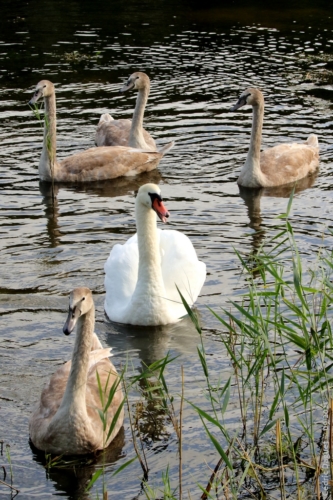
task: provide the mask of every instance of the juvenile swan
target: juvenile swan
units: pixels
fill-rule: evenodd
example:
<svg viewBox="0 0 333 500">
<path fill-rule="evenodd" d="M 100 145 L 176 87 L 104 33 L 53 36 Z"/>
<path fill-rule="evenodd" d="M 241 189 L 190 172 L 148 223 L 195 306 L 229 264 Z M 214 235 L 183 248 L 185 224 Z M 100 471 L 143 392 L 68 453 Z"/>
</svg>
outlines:
<svg viewBox="0 0 333 500">
<path fill-rule="evenodd" d="M 118 375 L 115 368 L 108 358 L 111 356 L 110 348 L 103 349 L 94 331 L 95 310 L 91 291 L 87 288 L 81 287 L 73 290 L 70 295 L 69 311 L 67 320 L 63 328 L 64 334 L 69 335 L 77 323 L 77 331 L 72 359 L 63 365 L 54 373 L 42 392 L 39 404 L 30 419 L 29 426 L 31 440 L 35 447 L 48 453 L 61 454 L 85 454 L 107 447 L 117 434 L 123 424 L 124 414 L 122 406 L 123 396 Z M 116 390 L 107 412 L 107 420 L 106 431 L 103 433 L 103 425 L 99 412 L 103 407 L 100 396 L 97 376 L 97 372 L 106 401 L 113 385 Z M 119 415 L 115 426 L 108 440 L 107 435 L 112 420 L 118 411 Z"/>
<path fill-rule="evenodd" d="M 39 165 L 39 176 L 42 181 L 73 182 L 87 182 L 111 179 L 122 176 L 133 175 L 154 169 L 158 164 L 164 153 L 156 152 L 149 152 L 127 147 L 119 146 L 112 148 L 105 147 L 91 148 L 85 151 L 70 156 L 59 162 L 56 157 L 56 110 L 55 89 L 53 84 L 47 80 L 42 80 L 37 84 L 35 92 L 29 104 L 34 105 L 39 99 L 43 98 L 45 107 L 44 136 L 43 147 Z"/>
<path fill-rule="evenodd" d="M 238 180 L 238 184 L 245 187 L 272 187 L 294 182 L 314 172 L 318 166 L 319 160 L 319 149 L 317 135 L 311 134 L 304 144 L 295 143 L 289 143 L 283 144 L 267 149 L 260 153 L 262 130 L 264 111 L 264 97 L 260 90 L 255 88 L 248 88 L 241 95 L 237 103 L 229 111 L 234 111 L 246 104 L 252 105 L 253 109 L 253 119 L 250 146 L 245 164 L 243 166 Z"/>
<path fill-rule="evenodd" d="M 135 148 L 143 149 L 147 151 L 158 151 L 154 139 L 143 127 L 143 118 L 146 104 L 148 99 L 150 88 L 150 79 L 144 72 L 135 72 L 129 78 L 126 84 L 120 90 L 121 93 L 133 88 L 138 91 L 137 99 L 132 121 L 128 119 L 123 119 L 115 120 L 107 113 L 102 115 L 99 122 L 96 133 L 95 142 L 97 146 L 129 146 Z M 164 154 L 173 147 L 174 143 L 173 141 L 161 148 L 159 151 Z"/>
<path fill-rule="evenodd" d="M 162 222 L 166 222 L 169 214 L 163 203 L 159 187 L 154 184 L 147 184 L 139 188 L 135 203 L 137 233 L 123 245 L 117 243 L 112 249 L 110 255 L 105 265 L 105 286 L 106 290 L 105 311 L 111 321 L 139 325 L 163 325 L 177 322 L 187 313 L 181 301 L 176 284 L 191 307 L 199 295 L 206 276 L 206 267 L 204 263 L 198 260 L 196 253 L 191 242 L 187 236 L 175 230 L 158 230 L 156 226 L 156 213 Z"/>
</svg>

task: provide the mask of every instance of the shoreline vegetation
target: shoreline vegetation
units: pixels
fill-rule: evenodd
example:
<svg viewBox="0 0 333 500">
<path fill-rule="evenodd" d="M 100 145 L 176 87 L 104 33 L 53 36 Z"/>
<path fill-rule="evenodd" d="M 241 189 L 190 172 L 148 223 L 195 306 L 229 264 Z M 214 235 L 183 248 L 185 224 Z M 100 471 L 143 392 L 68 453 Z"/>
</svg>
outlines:
<svg viewBox="0 0 333 500">
<path fill-rule="evenodd" d="M 245 257 L 235 250 L 248 281 L 248 289 L 225 309 L 218 311 L 210 310 L 220 325 L 219 344 L 230 365 L 229 375 L 215 379 L 210 372 L 210 361 L 205 349 L 205 337 L 198 313 L 187 305 L 185 299 L 181 297 L 198 334 L 197 352 L 205 382 L 202 388 L 207 404 L 204 409 L 197 405 L 187 396 L 182 365 L 179 376 L 179 394 L 170 394 L 168 387 L 168 370 L 174 370 L 174 359 L 169 354 L 143 369 L 139 374 L 131 375 L 130 361 L 121 374 L 134 447 L 133 455 L 112 474 L 120 473 L 138 459 L 142 469 L 141 485 L 138 477 L 139 496 L 152 500 L 163 499 L 175 500 L 196 498 L 230 500 L 254 498 L 267 499 L 331 499 L 332 477 L 333 427 L 332 372 L 333 361 L 332 310 L 333 286 L 333 251 L 325 246 L 324 234 L 321 247 L 306 266 L 298 247 L 289 217 L 292 205 L 292 193 L 286 212 L 278 217 L 281 221 L 273 230 L 274 235 L 264 240 L 255 254 Z M 183 487 L 183 448 L 184 404 L 196 412 L 211 448 L 216 454 L 215 466 L 205 484 L 194 484 L 191 492 Z M 145 449 L 147 428 L 141 420 L 154 413 L 154 424 L 157 428 L 167 421 L 178 444 L 178 478 L 170 474 L 169 465 L 163 471 L 158 485 L 152 484 L 149 477 L 150 464 Z M 104 472 L 108 462 L 102 459 L 87 482 L 84 498 L 108 498 L 108 487 Z M 71 459 L 46 456 L 44 462 L 45 469 L 90 467 L 94 460 Z M 20 488 L 11 464 L 8 446 L 6 454 L 10 472 L 6 484 L 16 496 Z M 133 390 L 137 393 L 136 402 L 131 401 Z M 107 403 L 111 399 L 103 395 Z"/>
</svg>

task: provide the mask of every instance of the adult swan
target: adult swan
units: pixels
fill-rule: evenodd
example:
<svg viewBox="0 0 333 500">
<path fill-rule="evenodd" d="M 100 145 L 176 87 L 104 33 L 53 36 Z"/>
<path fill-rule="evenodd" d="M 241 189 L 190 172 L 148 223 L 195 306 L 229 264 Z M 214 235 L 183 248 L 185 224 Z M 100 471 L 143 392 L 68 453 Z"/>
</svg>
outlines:
<svg viewBox="0 0 333 500">
<path fill-rule="evenodd" d="M 77 332 L 72 359 L 60 367 L 53 375 L 42 392 L 39 404 L 30 419 L 29 427 L 31 441 L 35 447 L 48 453 L 70 455 L 91 453 L 104 448 L 109 445 L 119 431 L 123 423 L 124 416 L 123 407 L 123 396 L 120 384 L 120 380 L 115 368 L 109 359 L 111 348 L 103 349 L 101 343 L 94 332 L 95 310 L 91 292 L 88 288 L 81 287 L 73 290 L 70 295 L 69 311 L 67 320 L 63 328 L 65 335 L 70 334 L 77 323 Z M 107 411 L 105 411 L 107 400 L 111 391 L 115 391 Z M 104 414 L 107 424 L 104 430 L 100 412 Z M 108 437 L 111 423 L 114 418 L 115 426 Z M 101 392 L 105 399 L 103 405 L 101 399 Z"/>
<path fill-rule="evenodd" d="M 54 84 L 47 80 L 42 80 L 37 85 L 33 97 L 28 104 L 33 105 L 43 97 L 45 109 L 43 149 L 39 163 L 39 172 L 40 180 L 45 181 L 68 182 L 89 182 L 116 178 L 122 176 L 129 176 L 155 169 L 164 154 L 160 152 L 145 151 L 131 147 L 116 146 L 112 148 L 106 147 L 94 147 L 87 150 L 70 156 L 59 162 L 56 157 L 56 105 Z"/>
<path fill-rule="evenodd" d="M 163 325 L 179 321 L 187 313 L 181 301 L 177 287 L 185 298 L 191 307 L 198 296 L 206 277 L 206 267 L 204 263 L 198 260 L 196 253 L 191 242 L 187 236 L 175 230 L 159 230 L 156 226 L 156 214 L 165 223 L 170 215 L 163 203 L 159 187 L 154 184 L 147 184 L 139 188 L 135 203 L 137 234 L 130 238 L 124 245 L 116 244 L 112 249 L 109 257 L 105 265 L 105 286 L 106 290 L 105 311 L 110 320 L 121 323 L 140 325 Z"/>
</svg>

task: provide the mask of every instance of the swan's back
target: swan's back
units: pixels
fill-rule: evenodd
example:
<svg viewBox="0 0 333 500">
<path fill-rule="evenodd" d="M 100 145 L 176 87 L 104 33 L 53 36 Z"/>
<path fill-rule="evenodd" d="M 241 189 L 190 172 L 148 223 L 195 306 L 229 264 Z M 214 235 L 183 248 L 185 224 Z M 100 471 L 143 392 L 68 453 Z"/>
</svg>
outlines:
<svg viewBox="0 0 333 500">
<path fill-rule="evenodd" d="M 124 146 L 129 147 L 129 139 L 132 121 L 128 119 L 119 119 L 115 120 L 108 114 L 103 114 L 101 117 L 96 130 L 95 142 L 96 146 Z M 152 137 L 144 128 L 142 131 L 145 142 L 151 151 L 157 151 L 155 140 Z"/>
<path fill-rule="evenodd" d="M 86 287 L 77 287 L 70 293 L 68 315 L 63 330 L 64 335 L 69 335 L 77 325 L 77 331 L 71 360 L 60 367 L 52 376 L 42 392 L 38 406 L 30 418 L 29 427 L 31 441 L 35 447 L 48 453 L 69 455 L 91 453 L 104 448 L 113 440 L 123 423 L 124 413 L 122 405 L 123 397 L 119 377 L 114 366 L 109 359 L 111 348 L 103 348 L 97 336 L 94 332 L 95 314 L 95 308 L 91 290 Z M 106 410 L 106 405 L 112 387 L 115 392 Z M 114 417 L 117 423 L 108 437 L 107 435 Z M 101 418 L 101 411 L 106 421 L 106 427 Z"/>
<path fill-rule="evenodd" d="M 113 148 L 105 147 L 99 147 L 91 148 L 81 153 L 75 154 L 61 161 L 56 180 L 59 182 L 83 182 L 96 181 L 116 178 L 122 176 L 129 176 L 152 170 L 157 166 L 163 154 L 157 152 L 148 152 L 138 149 L 119 146 Z"/>
<path fill-rule="evenodd" d="M 162 273 L 168 300 L 172 302 L 174 309 L 178 303 L 179 313 L 174 313 L 184 315 L 184 310 L 176 285 L 190 306 L 195 302 L 205 281 L 206 273 L 206 267 L 204 263 L 199 261 L 195 250 L 189 238 L 181 232 L 173 230 L 159 230 L 160 244 L 161 252 L 163 253 L 162 260 Z"/>
<path fill-rule="evenodd" d="M 73 434 L 73 430 L 67 428 L 66 421 L 62 421 L 58 411 L 64 395 L 71 368 L 71 361 L 67 362 L 55 372 L 42 390 L 39 404 L 30 419 L 29 426 L 30 439 L 36 448 L 47 451 L 51 453 L 76 454 L 88 453 L 106 447 L 112 441 L 119 431 L 123 423 L 123 411 L 121 412 L 116 425 L 110 437 L 106 443 L 103 434 L 103 425 L 99 413 L 102 406 L 97 380 L 97 372 L 102 386 L 107 396 L 113 384 L 119 382 L 119 377 L 114 366 L 108 358 L 111 348 L 92 350 L 90 356 L 86 390 L 86 409 L 88 417 L 88 422 L 82 422 L 82 428 L 78 428 L 77 436 Z M 119 385 L 107 414 L 107 431 L 117 409 L 122 402 L 123 396 Z M 80 415 L 76 414 L 79 422 Z"/>
<path fill-rule="evenodd" d="M 265 150 L 261 153 L 260 160 L 260 165 L 262 173 L 266 176 L 267 181 L 267 185 L 276 186 L 294 182 L 304 177 L 313 173 L 317 169 L 319 161 L 319 149 L 317 137 L 312 133 L 305 143 L 288 143 L 279 145 Z"/>
</svg>

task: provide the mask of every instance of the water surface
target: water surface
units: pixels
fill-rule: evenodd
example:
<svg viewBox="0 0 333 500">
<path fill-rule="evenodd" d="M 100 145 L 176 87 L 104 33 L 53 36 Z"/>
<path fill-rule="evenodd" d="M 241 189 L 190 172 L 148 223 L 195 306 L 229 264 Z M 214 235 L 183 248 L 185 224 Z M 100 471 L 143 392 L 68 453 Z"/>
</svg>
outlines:
<svg viewBox="0 0 333 500">
<path fill-rule="evenodd" d="M 64 338 L 62 331 L 70 289 L 83 284 L 93 289 L 97 308 L 96 331 L 104 344 L 113 347 L 115 365 L 119 368 L 130 358 L 134 371 L 170 353 L 178 357 L 168 375 L 169 391 L 176 396 L 180 394 L 180 365 L 185 369 L 185 397 L 206 408 L 203 375 L 197 355 L 198 336 L 189 320 L 162 328 L 132 328 L 109 323 L 104 316 L 103 266 L 114 243 L 122 243 L 135 232 L 134 193 L 145 182 L 159 183 L 170 215 L 170 226 L 190 236 L 199 256 L 207 264 L 207 279 L 196 305 L 203 325 L 212 376 L 228 377 L 231 367 L 215 331 L 218 325 L 205 306 L 218 310 L 245 291 L 246 279 L 234 250 L 249 256 L 269 236 L 277 222 L 276 216 L 286 210 L 290 190 L 240 192 L 236 182 L 249 145 L 251 110 L 244 107 L 236 113 L 227 112 L 248 85 L 261 87 L 266 99 L 263 147 L 291 140 L 305 140 L 311 132 L 319 136 L 321 161 L 319 174 L 300 186 L 294 200 L 291 219 L 305 265 L 312 262 L 319 247 L 332 244 L 331 238 L 323 235 L 331 224 L 333 203 L 332 190 L 333 141 L 331 64 L 333 37 L 329 7 L 284 8 L 276 12 L 258 2 L 249 8 L 241 4 L 229 9 L 210 4 L 200 10 L 188 2 L 167 3 L 137 2 L 116 3 L 112 10 L 100 2 L 49 2 L 4 2 L 0 41 L 0 115 L 2 119 L 0 152 L 1 218 L 1 338 L 0 439 L 10 446 L 15 485 L 20 490 L 19 499 L 49 498 L 55 495 L 70 499 L 90 498 L 82 492 L 95 466 L 76 471 L 45 470 L 28 445 L 28 419 L 46 379 L 71 353 L 74 337 Z M 115 117 L 131 118 L 136 94 L 119 95 L 118 90 L 134 70 L 147 71 L 153 84 L 145 116 L 145 126 L 161 146 L 173 139 L 177 143 L 156 171 L 134 178 L 80 186 L 57 186 L 55 202 L 49 186 L 38 183 L 38 166 L 43 130 L 27 105 L 37 81 L 45 77 L 56 84 L 58 116 L 58 159 L 92 146 L 99 115 L 107 111 Z M 186 405 L 184 417 L 184 489 L 198 497 L 197 481 L 205 485 L 217 460 L 194 412 Z M 107 460 L 106 481 L 110 498 L 144 498 L 140 485 L 142 475 L 138 462 L 114 478 L 111 472 L 135 455 L 127 418 L 123 432 Z M 169 464 L 173 485 L 178 482 L 177 441 L 169 420 L 159 414 L 159 425 L 153 436 L 146 430 L 145 447 L 150 468 L 149 482 L 159 486 L 161 474 Z M 10 498 L 9 490 L 0 486 L 0 496 Z M 130 396 L 132 406 L 139 398 L 134 391 Z M 235 408 L 234 425 L 239 421 Z"/>
</svg>

